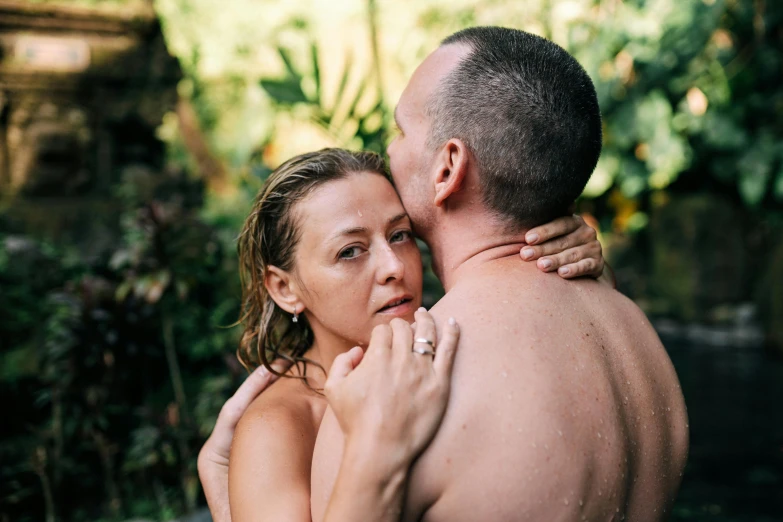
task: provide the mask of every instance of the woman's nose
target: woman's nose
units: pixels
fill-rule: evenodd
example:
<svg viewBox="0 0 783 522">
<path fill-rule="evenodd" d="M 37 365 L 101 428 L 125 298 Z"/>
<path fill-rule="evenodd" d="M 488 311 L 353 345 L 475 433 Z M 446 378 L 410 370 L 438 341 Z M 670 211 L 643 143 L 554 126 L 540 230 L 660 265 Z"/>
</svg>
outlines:
<svg viewBox="0 0 783 522">
<path fill-rule="evenodd" d="M 401 280 L 404 276 L 404 264 L 392 247 L 389 245 L 384 245 L 379 257 L 379 264 L 377 272 L 378 276 L 378 284 L 384 284 L 394 280 Z"/>
</svg>

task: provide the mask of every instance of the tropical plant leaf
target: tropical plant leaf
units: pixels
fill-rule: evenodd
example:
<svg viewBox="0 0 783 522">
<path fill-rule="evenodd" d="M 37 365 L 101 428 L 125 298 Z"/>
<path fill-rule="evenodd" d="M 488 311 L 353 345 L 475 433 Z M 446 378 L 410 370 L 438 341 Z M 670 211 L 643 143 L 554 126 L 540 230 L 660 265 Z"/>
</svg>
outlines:
<svg viewBox="0 0 783 522">
<path fill-rule="evenodd" d="M 297 78 L 301 81 L 303 75 L 298 72 L 295 68 L 292 61 L 288 50 L 278 45 L 277 50 L 286 68 L 288 77 Z"/>
<path fill-rule="evenodd" d="M 314 102 L 321 105 L 322 101 L 321 96 L 322 90 L 319 60 L 319 53 L 317 45 L 313 41 L 310 46 L 313 77 L 316 91 L 315 94 L 315 98 Z"/>
<path fill-rule="evenodd" d="M 270 80 L 264 79 L 260 81 L 261 87 L 278 103 L 285 105 L 292 105 L 298 103 L 308 102 L 309 101 L 302 89 L 300 80 L 292 77 L 281 80 Z"/>
</svg>

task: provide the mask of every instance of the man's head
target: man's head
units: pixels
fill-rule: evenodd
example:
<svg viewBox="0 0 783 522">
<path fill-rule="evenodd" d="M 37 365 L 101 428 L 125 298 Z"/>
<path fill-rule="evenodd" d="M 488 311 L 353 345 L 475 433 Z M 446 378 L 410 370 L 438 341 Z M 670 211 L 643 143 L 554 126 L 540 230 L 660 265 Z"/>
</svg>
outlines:
<svg viewBox="0 0 783 522">
<path fill-rule="evenodd" d="M 595 166 L 601 149 L 601 120 L 594 87 L 584 69 L 564 50 L 550 41 L 521 31 L 495 27 L 478 27 L 464 30 L 449 37 L 417 69 L 401 98 L 395 114 L 402 134 L 389 146 L 392 172 L 406 208 L 419 229 L 426 228 L 439 207 L 458 191 L 468 188 L 471 175 L 477 178 L 478 195 L 463 194 L 461 204 L 472 198 L 478 198 L 485 209 L 509 229 L 528 228 L 565 214 L 583 189 Z M 450 187 L 447 179 L 456 173 L 466 178 Z"/>
</svg>

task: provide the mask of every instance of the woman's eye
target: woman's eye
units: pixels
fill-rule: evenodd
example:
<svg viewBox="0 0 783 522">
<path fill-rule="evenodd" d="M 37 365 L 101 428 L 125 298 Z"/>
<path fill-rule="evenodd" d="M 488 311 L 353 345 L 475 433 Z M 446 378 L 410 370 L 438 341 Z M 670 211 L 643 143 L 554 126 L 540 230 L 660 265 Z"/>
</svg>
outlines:
<svg viewBox="0 0 783 522">
<path fill-rule="evenodd" d="M 407 230 L 402 230 L 404 231 L 399 231 L 394 233 L 391 238 L 391 242 L 400 242 L 408 240 L 412 237 L 412 232 Z"/>
<path fill-rule="evenodd" d="M 357 246 L 353 246 L 355 247 L 350 247 L 343 250 L 339 253 L 339 259 L 352 259 L 359 256 L 361 253 L 361 249 Z"/>
</svg>

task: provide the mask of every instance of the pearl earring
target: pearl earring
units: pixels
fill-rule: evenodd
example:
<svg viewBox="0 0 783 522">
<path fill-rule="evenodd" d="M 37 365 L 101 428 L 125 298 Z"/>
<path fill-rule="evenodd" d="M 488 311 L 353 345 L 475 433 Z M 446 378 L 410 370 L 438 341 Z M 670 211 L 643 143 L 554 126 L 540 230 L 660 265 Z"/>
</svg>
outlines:
<svg viewBox="0 0 783 522">
<path fill-rule="evenodd" d="M 293 323 L 298 323 L 298 313 L 296 309 L 295 308 L 294 314 L 292 320 Z"/>
</svg>

